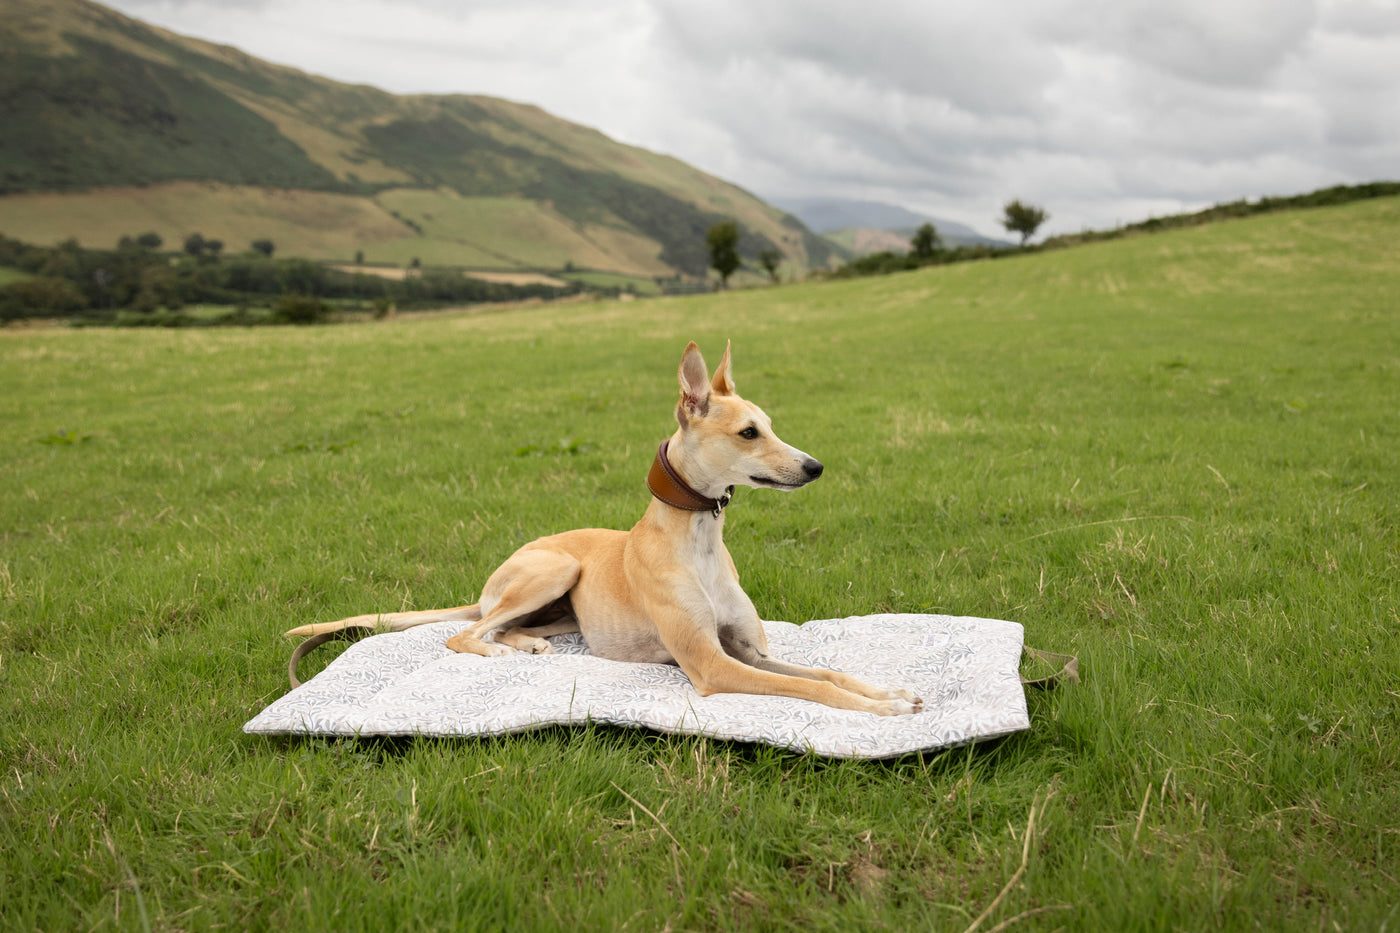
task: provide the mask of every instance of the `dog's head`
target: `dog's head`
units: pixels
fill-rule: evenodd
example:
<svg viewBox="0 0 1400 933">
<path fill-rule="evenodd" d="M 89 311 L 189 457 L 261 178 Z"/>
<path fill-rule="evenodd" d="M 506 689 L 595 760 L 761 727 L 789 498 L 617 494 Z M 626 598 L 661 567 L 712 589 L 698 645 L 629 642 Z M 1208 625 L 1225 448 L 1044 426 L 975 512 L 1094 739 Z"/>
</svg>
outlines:
<svg viewBox="0 0 1400 933">
<path fill-rule="evenodd" d="M 790 490 L 805 486 L 823 473 L 822 463 L 779 439 L 773 431 L 771 420 L 759 407 L 737 395 L 732 375 L 729 344 L 711 379 L 698 346 L 692 341 L 686 348 L 679 367 L 680 399 L 675 412 L 681 430 L 670 446 L 679 462 L 673 461 L 693 488 L 707 495 L 718 495 L 724 488 L 733 485 Z"/>
</svg>

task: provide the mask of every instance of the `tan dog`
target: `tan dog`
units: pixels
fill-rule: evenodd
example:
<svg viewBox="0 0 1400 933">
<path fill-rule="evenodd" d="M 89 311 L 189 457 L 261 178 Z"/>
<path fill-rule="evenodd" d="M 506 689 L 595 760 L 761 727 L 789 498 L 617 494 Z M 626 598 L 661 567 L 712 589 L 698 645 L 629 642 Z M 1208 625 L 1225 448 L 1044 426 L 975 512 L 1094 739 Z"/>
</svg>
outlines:
<svg viewBox="0 0 1400 933">
<path fill-rule="evenodd" d="M 778 439 L 765 412 L 735 393 L 728 347 L 711 381 L 697 345 L 687 346 L 679 368 L 681 395 L 675 414 L 680 427 L 659 451 L 647 481 L 654 497 L 640 521 L 629 531 L 586 529 L 540 538 L 520 548 L 487 579 L 479 604 L 451 609 L 362 616 L 294 629 L 288 635 L 316 636 L 352 628 L 376 626 L 396 630 L 439 621 L 474 622 L 446 642 L 452 650 L 486 656 L 552 651 L 544 636 L 581 631 L 592 655 L 623 661 L 678 664 L 701 695 L 720 693 L 770 694 L 805 699 L 834 707 L 888 715 L 919 712 L 923 702 L 905 690 L 881 690 L 847 674 L 786 663 L 769 656 L 764 629 L 722 540 L 725 507 L 735 485 L 792 490 L 818 478 L 823 464 Z"/>
</svg>

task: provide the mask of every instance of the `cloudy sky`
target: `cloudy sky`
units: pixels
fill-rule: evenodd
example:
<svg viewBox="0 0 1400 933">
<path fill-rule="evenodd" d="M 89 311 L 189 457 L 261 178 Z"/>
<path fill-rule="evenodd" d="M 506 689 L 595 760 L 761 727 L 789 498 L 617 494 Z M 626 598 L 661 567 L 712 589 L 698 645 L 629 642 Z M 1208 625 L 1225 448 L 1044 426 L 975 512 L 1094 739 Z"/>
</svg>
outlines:
<svg viewBox="0 0 1400 933">
<path fill-rule="evenodd" d="M 881 201 L 968 224 L 996 236 L 1001 205 L 1014 196 L 1046 207 L 1049 233 L 1108 226 L 1247 196 L 1296 193 L 1331 184 L 1400 179 L 1400 0 L 885 0 L 196 0 L 106 0 L 128 15 L 328 77 L 398 92 L 481 93 L 530 103 L 623 141 L 675 156 L 770 199 L 829 196 Z"/>
</svg>

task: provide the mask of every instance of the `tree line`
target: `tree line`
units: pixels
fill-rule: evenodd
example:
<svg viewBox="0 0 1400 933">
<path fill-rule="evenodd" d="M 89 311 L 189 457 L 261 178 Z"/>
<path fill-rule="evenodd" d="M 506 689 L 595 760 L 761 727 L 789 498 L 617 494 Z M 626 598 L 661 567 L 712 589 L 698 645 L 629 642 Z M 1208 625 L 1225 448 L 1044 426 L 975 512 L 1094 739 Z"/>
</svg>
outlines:
<svg viewBox="0 0 1400 933">
<path fill-rule="evenodd" d="M 907 253 L 884 251 L 855 259 L 832 274 L 838 277 L 854 277 L 912 269 L 937 262 L 948 262 L 987 257 L 1003 250 L 987 246 L 962 247 L 947 250 L 933 223 L 925 223 L 914 233 Z M 724 221 L 710 227 L 706 237 L 711 268 L 720 275 L 720 288 L 727 288 L 729 277 L 744 265 L 739 250 L 741 231 L 734 221 Z M 1006 202 L 1000 222 L 1008 231 L 1021 234 L 1021 249 L 1049 217 L 1045 209 L 1016 200 Z M 775 249 L 767 248 L 757 253 L 755 259 L 773 283 L 777 283 L 782 254 Z"/>
<path fill-rule="evenodd" d="M 164 242 L 158 234 L 123 236 L 115 249 L 84 249 L 73 239 L 53 248 L 32 245 L 0 235 L 0 266 L 19 269 L 30 277 L 0 287 L 0 320 L 28 317 L 71 317 L 141 323 L 141 316 L 175 315 L 176 324 L 182 309 L 196 303 L 233 306 L 244 312 L 231 317 L 230 323 L 249 323 L 255 318 L 272 322 L 302 322 L 320 319 L 335 306 L 358 305 L 382 310 L 436 307 L 455 304 L 559 297 L 580 291 L 584 286 L 509 285 L 468 278 L 457 270 L 428 268 L 399 280 L 358 272 L 347 272 L 304 259 L 274 258 L 275 246 L 271 240 L 256 240 L 242 254 L 228 255 L 222 242 L 196 233 L 185 238 L 179 251 L 163 251 Z M 260 316 L 246 313 L 254 307 L 268 310 Z"/>
</svg>

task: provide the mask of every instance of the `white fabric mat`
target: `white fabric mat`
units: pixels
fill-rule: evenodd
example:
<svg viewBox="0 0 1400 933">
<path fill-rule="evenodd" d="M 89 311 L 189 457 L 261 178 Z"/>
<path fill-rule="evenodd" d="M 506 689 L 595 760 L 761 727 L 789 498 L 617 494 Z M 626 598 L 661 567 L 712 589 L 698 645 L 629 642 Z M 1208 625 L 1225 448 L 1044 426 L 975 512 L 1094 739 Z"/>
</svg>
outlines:
<svg viewBox="0 0 1400 933">
<path fill-rule="evenodd" d="M 878 758 L 955 746 L 1006 735 L 1029 727 L 1024 690 L 1018 678 L 1024 628 L 1015 622 L 938 615 L 886 614 L 807 622 L 800 626 L 785 622 L 765 622 L 772 656 L 797 663 L 849 672 L 874 685 L 907 688 L 925 700 L 920 714 L 887 717 L 836 709 L 792 698 L 728 694 L 701 697 L 676 666 L 618 662 L 591 656 L 579 634 L 554 637 L 555 654 L 487 658 L 452 652 L 444 644 L 463 623 L 438 623 L 369 637 L 351 645 L 318 675 L 274 702 L 244 726 L 245 733 L 363 736 L 407 735 L 458 736 L 496 735 L 555 725 L 595 722 L 767 744 L 833 757 Z"/>
</svg>

